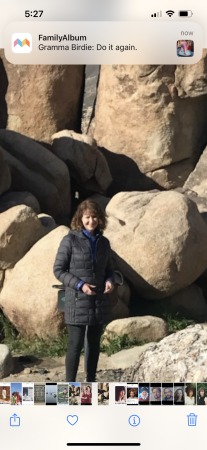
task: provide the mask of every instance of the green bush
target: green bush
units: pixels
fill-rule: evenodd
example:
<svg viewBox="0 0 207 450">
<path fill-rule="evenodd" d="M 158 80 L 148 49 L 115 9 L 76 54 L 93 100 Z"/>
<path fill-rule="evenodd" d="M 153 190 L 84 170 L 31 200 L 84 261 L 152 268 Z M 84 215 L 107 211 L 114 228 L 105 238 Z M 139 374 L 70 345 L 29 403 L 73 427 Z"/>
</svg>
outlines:
<svg viewBox="0 0 207 450">
<path fill-rule="evenodd" d="M 67 334 L 65 330 L 62 330 L 56 338 L 49 338 L 45 340 L 38 337 L 30 338 L 23 337 L 20 335 L 14 340 L 6 341 L 6 338 L 4 341 L 9 347 L 13 354 L 29 355 L 33 355 L 39 357 L 52 357 L 61 356 L 65 355 L 67 348 Z"/>
<path fill-rule="evenodd" d="M 182 316 L 178 313 L 174 314 L 163 314 L 163 319 L 167 322 L 169 333 L 169 334 L 174 333 L 181 330 L 186 328 L 187 327 L 196 323 L 194 320 L 187 319 Z"/>
<path fill-rule="evenodd" d="M 106 352 L 108 356 L 109 356 L 124 349 L 130 348 L 130 347 L 142 345 L 146 343 L 146 341 L 140 341 L 136 339 L 130 339 L 126 334 L 122 336 L 118 336 L 111 332 L 111 336 L 107 336 L 107 343 L 104 342 L 105 338 L 102 337 L 101 342 L 101 350 L 102 352 Z"/>
</svg>

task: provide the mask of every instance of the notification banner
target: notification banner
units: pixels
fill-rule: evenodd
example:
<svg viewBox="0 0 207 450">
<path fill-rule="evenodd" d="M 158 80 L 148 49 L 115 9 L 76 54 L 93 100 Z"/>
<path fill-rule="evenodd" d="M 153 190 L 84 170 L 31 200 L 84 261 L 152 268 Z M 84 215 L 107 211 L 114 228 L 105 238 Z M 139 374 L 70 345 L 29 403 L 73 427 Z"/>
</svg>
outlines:
<svg viewBox="0 0 207 450">
<path fill-rule="evenodd" d="M 202 29 L 198 24 L 191 22 L 170 22 L 166 21 L 154 23 L 148 22 L 88 22 L 18 22 L 9 24 L 5 31 L 4 39 L 5 55 L 9 62 L 16 64 L 151 64 L 192 64 L 198 62 L 202 56 L 202 50 L 204 46 L 204 39 Z"/>
</svg>

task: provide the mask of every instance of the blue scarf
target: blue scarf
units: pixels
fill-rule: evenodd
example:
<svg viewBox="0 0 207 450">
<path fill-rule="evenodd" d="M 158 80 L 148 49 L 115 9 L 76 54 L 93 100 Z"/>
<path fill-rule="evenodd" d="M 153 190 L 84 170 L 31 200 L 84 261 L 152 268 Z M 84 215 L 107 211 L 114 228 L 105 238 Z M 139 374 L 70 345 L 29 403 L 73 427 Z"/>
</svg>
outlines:
<svg viewBox="0 0 207 450">
<path fill-rule="evenodd" d="M 97 240 L 100 236 L 101 234 L 99 230 L 97 230 L 95 234 L 91 234 L 88 230 L 84 229 L 83 228 L 82 232 L 89 240 L 91 245 L 92 253 L 93 262 L 95 262 L 96 254 L 96 244 Z"/>
</svg>

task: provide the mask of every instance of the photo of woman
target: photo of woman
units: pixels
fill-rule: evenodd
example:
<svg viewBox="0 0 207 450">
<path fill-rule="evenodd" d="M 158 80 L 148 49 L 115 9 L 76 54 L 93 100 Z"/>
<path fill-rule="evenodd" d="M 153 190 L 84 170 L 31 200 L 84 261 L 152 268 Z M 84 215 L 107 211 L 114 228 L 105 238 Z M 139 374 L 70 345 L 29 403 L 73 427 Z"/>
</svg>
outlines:
<svg viewBox="0 0 207 450">
<path fill-rule="evenodd" d="M 91 405 L 92 403 L 92 386 L 87 384 L 82 383 L 81 388 L 81 405 Z"/>
<path fill-rule="evenodd" d="M 184 394 L 183 389 L 184 388 L 181 387 L 177 388 L 174 392 L 174 404 L 184 404 Z"/>
<path fill-rule="evenodd" d="M 196 387 L 192 385 L 188 384 L 190 385 L 186 385 L 185 390 L 185 405 L 195 405 L 196 403 Z"/>
<path fill-rule="evenodd" d="M 205 390 L 206 386 L 204 385 L 200 385 L 202 386 L 198 387 L 197 401 L 197 405 L 207 405 L 207 401 L 206 388 Z"/>
<path fill-rule="evenodd" d="M 127 387 L 127 404 L 138 404 L 138 386 L 136 387 L 131 386 L 133 387 Z"/>
<path fill-rule="evenodd" d="M 120 404 L 126 404 L 126 387 L 124 386 L 115 386 L 115 403 Z"/>
</svg>

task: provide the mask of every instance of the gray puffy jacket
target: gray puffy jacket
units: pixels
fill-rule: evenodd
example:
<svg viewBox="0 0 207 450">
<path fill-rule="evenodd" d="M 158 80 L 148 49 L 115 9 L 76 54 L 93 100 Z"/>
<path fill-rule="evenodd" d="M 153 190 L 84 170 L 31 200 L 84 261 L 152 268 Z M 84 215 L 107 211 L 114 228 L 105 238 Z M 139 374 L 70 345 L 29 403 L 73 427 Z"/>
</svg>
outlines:
<svg viewBox="0 0 207 450">
<path fill-rule="evenodd" d="M 111 319 L 110 306 L 110 299 L 108 294 L 103 294 L 106 279 L 113 277 L 113 272 L 111 260 L 111 249 L 108 239 L 101 235 L 96 241 L 95 260 L 93 262 L 92 250 L 90 240 L 80 231 L 70 231 L 68 235 L 64 237 L 60 244 L 54 265 L 54 273 L 57 279 L 62 282 L 66 289 L 65 296 L 66 300 L 65 307 L 65 321 L 67 324 L 82 325 L 92 325 L 108 323 Z M 87 295 L 75 288 L 80 280 L 96 286 L 97 292 L 96 296 Z"/>
</svg>

